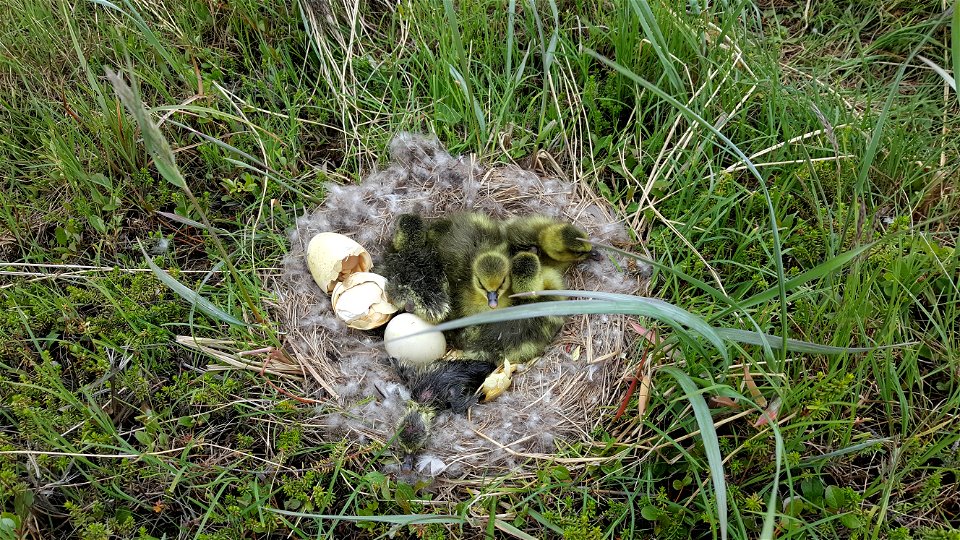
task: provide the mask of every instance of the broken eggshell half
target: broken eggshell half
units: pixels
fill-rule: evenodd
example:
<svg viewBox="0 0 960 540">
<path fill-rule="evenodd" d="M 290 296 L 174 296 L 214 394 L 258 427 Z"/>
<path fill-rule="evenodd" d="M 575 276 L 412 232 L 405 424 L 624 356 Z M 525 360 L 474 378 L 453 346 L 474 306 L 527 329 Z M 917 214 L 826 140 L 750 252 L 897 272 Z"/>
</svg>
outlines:
<svg viewBox="0 0 960 540">
<path fill-rule="evenodd" d="M 331 304 L 335 314 L 351 328 L 366 330 L 372 329 L 385 324 L 398 309 L 387 300 L 385 292 L 386 278 L 377 274 L 369 272 L 357 272 L 349 275 L 341 282 L 337 283 L 334 288 L 331 299 Z"/>
<path fill-rule="evenodd" d="M 328 294 L 333 292 L 338 283 L 355 273 L 368 271 L 373 266 L 371 256 L 360 244 L 348 237 L 339 233 L 325 232 L 315 235 L 310 241 L 306 250 L 307 265 L 315 282 Z"/>
</svg>

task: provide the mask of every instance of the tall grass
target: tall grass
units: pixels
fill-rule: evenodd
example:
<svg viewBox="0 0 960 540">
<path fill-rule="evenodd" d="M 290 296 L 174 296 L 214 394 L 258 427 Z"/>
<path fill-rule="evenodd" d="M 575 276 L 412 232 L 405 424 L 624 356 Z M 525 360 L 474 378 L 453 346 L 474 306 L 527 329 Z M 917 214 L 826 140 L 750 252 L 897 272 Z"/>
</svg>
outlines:
<svg viewBox="0 0 960 540">
<path fill-rule="evenodd" d="M 771 9 L 736 3 L 461 2 L 427 3 L 188 1 L 180 3 L 12 0 L 0 9 L 0 199 L 0 265 L 5 316 L 0 321 L 0 471 L 1 533 L 102 538 L 229 538 L 252 533 L 312 537 L 502 533 L 516 537 L 924 537 L 959 527 L 953 509 L 958 363 L 957 146 L 958 104 L 948 82 L 958 71 L 958 11 L 941 2 L 827 3 Z M 673 348 L 638 346 L 630 358 L 650 371 L 649 395 L 626 397 L 625 415 L 594 433 L 596 444 L 557 449 L 561 457 L 603 457 L 600 465 L 569 471 L 560 463 L 528 463 L 538 478 L 526 486 L 495 482 L 460 506 L 431 504 L 427 494 L 380 474 L 386 450 L 319 439 L 310 409 L 276 391 L 268 373 L 200 373 L 207 361 L 174 345 L 174 334 L 226 340 L 250 351 L 281 343 L 265 314 L 270 292 L 261 275 L 280 263 L 292 218 L 320 202 L 327 182 L 352 182 L 377 167 L 389 136 L 401 129 L 433 131 L 454 152 L 478 152 L 483 160 L 524 162 L 594 188 L 620 214 L 653 268 L 652 299 L 569 300 L 568 309 L 631 310 Z M 288 380 L 276 383 L 298 395 L 307 390 Z"/>
</svg>

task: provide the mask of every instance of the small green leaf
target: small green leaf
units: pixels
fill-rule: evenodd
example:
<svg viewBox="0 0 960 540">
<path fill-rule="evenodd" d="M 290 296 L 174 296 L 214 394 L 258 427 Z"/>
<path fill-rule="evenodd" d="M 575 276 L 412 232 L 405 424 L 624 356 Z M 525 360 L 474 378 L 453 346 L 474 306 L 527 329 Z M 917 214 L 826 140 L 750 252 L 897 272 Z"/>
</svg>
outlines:
<svg viewBox="0 0 960 540">
<path fill-rule="evenodd" d="M 55 230 L 55 237 L 58 245 L 63 246 L 67 244 L 69 239 L 68 238 L 67 231 L 61 227 L 57 227 Z"/>
<path fill-rule="evenodd" d="M 802 495 L 812 503 L 818 506 L 823 506 L 824 491 L 824 487 L 819 478 L 807 478 L 802 480 L 800 486 Z"/>
<path fill-rule="evenodd" d="M 563 482 L 568 482 L 572 479 L 569 471 L 565 466 L 559 465 L 551 469 L 551 476 L 556 480 Z"/>
<path fill-rule="evenodd" d="M 150 434 L 145 431 L 136 431 L 134 434 L 135 439 L 143 445 L 145 446 L 149 446 L 153 443 L 154 437 Z"/>
<path fill-rule="evenodd" d="M 641 514 L 643 518 L 650 521 L 654 521 L 658 519 L 662 515 L 662 511 L 658 508 L 652 505 L 646 505 L 641 510 Z"/>
<path fill-rule="evenodd" d="M 788 516 L 795 517 L 799 517 L 805 509 L 806 505 L 801 497 L 794 496 L 789 498 L 784 499 L 782 503 L 783 507 L 783 513 Z"/>
<path fill-rule="evenodd" d="M 863 521 L 856 515 L 851 513 L 840 515 L 840 522 L 846 527 L 850 529 L 858 529 L 863 527 Z"/>
<path fill-rule="evenodd" d="M 450 125 L 455 124 L 461 121 L 463 117 L 463 115 L 453 109 L 448 105 L 442 102 L 436 102 L 435 109 L 435 119 L 440 122 Z"/>
<path fill-rule="evenodd" d="M 396 485 L 394 495 L 394 500 L 403 511 L 407 513 L 412 513 L 412 508 L 411 502 L 416 496 L 416 495 L 412 487 L 405 483 L 401 482 Z"/>
<path fill-rule="evenodd" d="M 14 508 L 18 515 L 28 515 L 34 504 L 34 494 L 32 490 L 28 489 L 23 489 L 22 491 L 18 492 L 14 498 Z"/>
<path fill-rule="evenodd" d="M 97 232 L 104 234 L 106 233 L 106 226 L 102 218 L 96 215 L 89 215 L 88 220 Z"/>
<path fill-rule="evenodd" d="M 92 182 L 109 190 L 113 188 L 112 182 L 110 179 L 101 173 L 96 173 L 89 176 L 88 179 Z"/>
<path fill-rule="evenodd" d="M 9 533 L 11 538 L 14 538 L 13 534 L 19 526 L 19 518 L 14 514 L 7 512 L 3 512 L 0 516 L 0 532 Z"/>
<path fill-rule="evenodd" d="M 845 496 L 842 490 L 836 486 L 831 485 L 826 487 L 824 497 L 824 501 L 827 508 L 833 510 L 837 510 L 841 508 L 845 505 Z"/>
</svg>

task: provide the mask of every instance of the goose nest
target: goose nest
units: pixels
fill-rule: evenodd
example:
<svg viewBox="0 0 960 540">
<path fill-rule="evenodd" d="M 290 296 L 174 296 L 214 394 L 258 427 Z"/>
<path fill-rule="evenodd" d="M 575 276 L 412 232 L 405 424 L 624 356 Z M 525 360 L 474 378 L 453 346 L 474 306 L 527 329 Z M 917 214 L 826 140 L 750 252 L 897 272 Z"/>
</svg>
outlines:
<svg viewBox="0 0 960 540">
<path fill-rule="evenodd" d="M 430 218 L 461 210 L 480 211 L 497 218 L 539 213 L 572 222 L 596 241 L 623 246 L 629 239 L 622 224 L 615 219 L 607 205 L 585 186 L 558 179 L 542 177 L 513 165 L 482 166 L 471 156 L 452 157 L 434 137 L 402 133 L 389 142 L 390 165 L 353 185 L 328 185 L 323 204 L 300 217 L 288 234 L 290 250 L 273 282 L 277 298 L 275 316 L 286 335 L 285 350 L 303 368 L 315 391 L 318 435 L 328 441 L 346 438 L 360 444 L 390 443 L 410 393 L 392 369 L 382 343 L 382 332 L 349 329 L 332 311 L 329 298 L 313 281 L 305 263 L 305 246 L 316 233 L 331 231 L 346 235 L 363 245 L 372 255 L 376 273 L 396 216 L 413 211 Z M 536 472 L 530 460 L 551 459 L 566 445 L 592 441 L 595 430 L 611 417 L 626 388 L 623 381 L 633 336 L 627 329 L 625 316 L 615 315 L 571 316 L 546 353 L 514 376 L 512 387 L 495 401 L 474 405 L 467 416 L 445 411 L 436 416 L 429 443 L 416 460 L 414 475 L 441 483 L 484 482 L 497 475 L 526 476 Z M 568 288 L 634 294 L 645 284 L 632 261 L 606 255 L 600 260 L 587 260 L 566 273 Z M 398 460 L 386 458 L 379 463 L 383 472 L 401 473 Z"/>
</svg>

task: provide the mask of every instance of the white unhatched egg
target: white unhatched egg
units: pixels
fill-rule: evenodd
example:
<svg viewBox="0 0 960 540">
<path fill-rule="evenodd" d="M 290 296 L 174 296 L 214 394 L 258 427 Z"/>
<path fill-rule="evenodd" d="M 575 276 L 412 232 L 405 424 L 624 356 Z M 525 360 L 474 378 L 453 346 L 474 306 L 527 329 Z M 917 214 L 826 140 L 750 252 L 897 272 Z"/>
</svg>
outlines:
<svg viewBox="0 0 960 540">
<path fill-rule="evenodd" d="M 446 353 L 446 342 L 442 332 L 430 332 L 410 337 L 404 337 L 432 328 L 433 325 L 410 313 L 402 313 L 393 318 L 386 326 L 384 336 L 386 352 L 392 357 L 404 362 L 414 365 L 426 365 L 441 358 Z"/>
<path fill-rule="evenodd" d="M 310 241 L 306 250 L 307 265 L 315 281 L 326 293 L 330 294 L 338 283 L 351 274 L 370 270 L 372 266 L 372 259 L 368 252 L 357 242 L 339 233 L 325 232 L 315 235 Z"/>
</svg>

